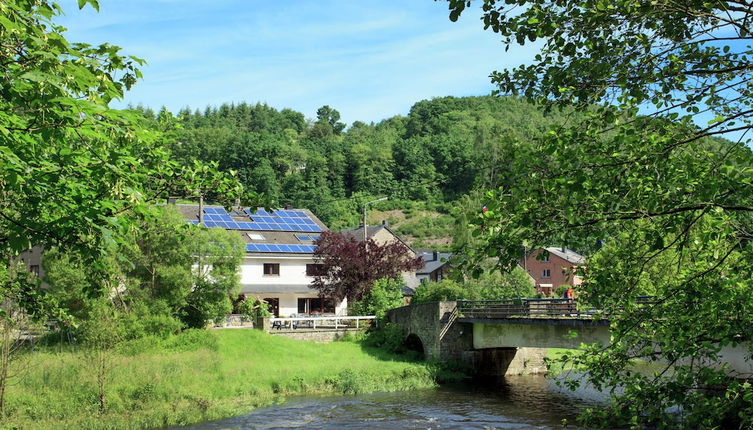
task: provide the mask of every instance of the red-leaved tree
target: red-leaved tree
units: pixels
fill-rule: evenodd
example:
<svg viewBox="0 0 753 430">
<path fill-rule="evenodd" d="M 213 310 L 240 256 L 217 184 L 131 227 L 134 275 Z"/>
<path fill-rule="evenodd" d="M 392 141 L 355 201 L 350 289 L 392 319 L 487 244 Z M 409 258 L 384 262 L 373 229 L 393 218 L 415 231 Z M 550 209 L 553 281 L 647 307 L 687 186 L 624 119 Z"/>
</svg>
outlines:
<svg viewBox="0 0 753 430">
<path fill-rule="evenodd" d="M 401 272 L 416 270 L 424 266 L 424 262 L 421 257 L 413 258 L 408 247 L 397 241 L 383 245 L 379 245 L 371 238 L 363 242 L 348 234 L 331 232 L 323 232 L 314 244 L 318 246 L 314 254 L 318 263 L 322 265 L 317 275 L 309 287 L 318 290 L 320 297 L 341 300 L 346 297 L 350 302 L 361 300 L 371 289 L 375 281 L 384 278 L 397 278 Z"/>
</svg>

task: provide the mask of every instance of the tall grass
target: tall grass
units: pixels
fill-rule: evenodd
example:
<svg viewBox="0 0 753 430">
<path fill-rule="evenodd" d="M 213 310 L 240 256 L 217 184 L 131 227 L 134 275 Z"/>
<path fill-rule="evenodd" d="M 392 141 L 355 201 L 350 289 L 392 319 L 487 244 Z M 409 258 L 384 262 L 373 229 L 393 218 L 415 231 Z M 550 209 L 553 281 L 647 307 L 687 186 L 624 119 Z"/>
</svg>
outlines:
<svg viewBox="0 0 753 430">
<path fill-rule="evenodd" d="M 85 351 L 52 347 L 34 353 L 34 364 L 8 393 L 7 416 L 0 421 L 1 427 L 73 429 L 147 428 L 187 424 L 240 414 L 252 408 L 279 402 L 292 395 L 319 393 L 349 393 L 410 390 L 434 386 L 438 375 L 445 370 L 431 364 L 409 361 L 357 342 L 339 342 L 320 344 L 290 340 L 253 330 L 226 330 L 222 331 L 192 331 L 167 339 L 149 338 L 123 345 L 114 354 L 107 388 L 107 411 L 98 412 L 95 372 L 86 359 Z"/>
</svg>

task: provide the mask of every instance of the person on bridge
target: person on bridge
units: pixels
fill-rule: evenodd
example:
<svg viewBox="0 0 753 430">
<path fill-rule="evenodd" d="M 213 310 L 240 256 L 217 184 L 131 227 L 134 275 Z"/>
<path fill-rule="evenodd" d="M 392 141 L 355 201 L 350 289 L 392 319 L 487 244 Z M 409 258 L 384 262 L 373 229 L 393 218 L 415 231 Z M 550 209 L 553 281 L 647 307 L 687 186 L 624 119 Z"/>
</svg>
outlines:
<svg viewBox="0 0 753 430">
<path fill-rule="evenodd" d="M 565 297 L 568 301 L 568 307 L 569 311 L 571 314 L 575 312 L 574 299 L 574 291 L 572 287 L 568 287 L 568 288 L 565 292 Z"/>
</svg>

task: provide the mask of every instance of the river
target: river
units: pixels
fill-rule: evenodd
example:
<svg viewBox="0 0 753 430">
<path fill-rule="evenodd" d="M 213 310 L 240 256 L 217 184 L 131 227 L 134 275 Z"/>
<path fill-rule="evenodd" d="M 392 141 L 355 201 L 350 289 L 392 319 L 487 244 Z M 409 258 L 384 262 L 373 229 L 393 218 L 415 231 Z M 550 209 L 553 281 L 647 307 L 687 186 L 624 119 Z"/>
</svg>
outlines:
<svg viewBox="0 0 753 430">
<path fill-rule="evenodd" d="M 322 397 L 297 397 L 283 404 L 254 410 L 245 415 L 181 428 L 195 430 L 313 428 L 320 429 L 462 429 L 472 428 L 487 429 L 554 429 L 562 427 L 562 418 L 573 420 L 577 412 L 588 406 L 597 405 L 604 396 L 594 391 L 580 390 L 574 393 L 556 386 L 553 380 L 540 376 L 511 376 L 492 384 L 481 385 L 475 384 L 444 386 L 434 389 L 394 393 L 379 393 L 350 396 Z"/>
</svg>

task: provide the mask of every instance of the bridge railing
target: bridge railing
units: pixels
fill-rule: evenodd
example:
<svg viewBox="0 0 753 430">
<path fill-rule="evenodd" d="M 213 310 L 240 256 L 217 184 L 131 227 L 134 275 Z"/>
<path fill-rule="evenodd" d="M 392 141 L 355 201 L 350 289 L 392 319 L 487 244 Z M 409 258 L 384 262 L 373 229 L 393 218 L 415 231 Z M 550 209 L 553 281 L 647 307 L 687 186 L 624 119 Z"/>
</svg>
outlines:
<svg viewBox="0 0 753 430">
<path fill-rule="evenodd" d="M 518 298 L 503 300 L 457 300 L 457 306 L 458 318 L 488 319 L 518 317 L 542 318 L 553 317 L 566 317 L 589 318 L 596 314 L 596 310 L 588 310 L 578 309 L 577 299 L 551 298 L 547 299 L 539 298 Z M 650 305 L 656 303 L 656 296 L 638 296 L 635 301 L 639 305 Z"/>
<path fill-rule="evenodd" d="M 459 300 L 457 306 L 458 313 L 460 318 L 488 319 L 516 317 L 536 317 L 543 318 L 547 317 L 580 316 L 575 299 L 511 299 L 507 300 L 489 300 L 471 301 Z"/>
</svg>

